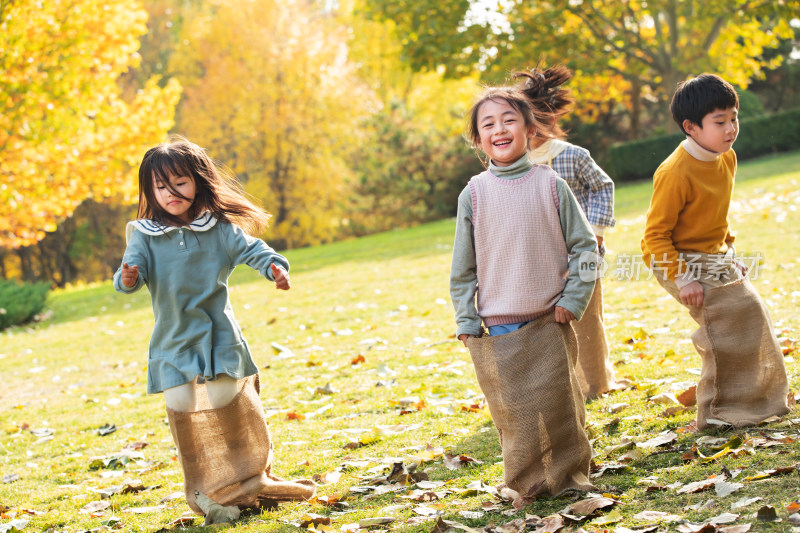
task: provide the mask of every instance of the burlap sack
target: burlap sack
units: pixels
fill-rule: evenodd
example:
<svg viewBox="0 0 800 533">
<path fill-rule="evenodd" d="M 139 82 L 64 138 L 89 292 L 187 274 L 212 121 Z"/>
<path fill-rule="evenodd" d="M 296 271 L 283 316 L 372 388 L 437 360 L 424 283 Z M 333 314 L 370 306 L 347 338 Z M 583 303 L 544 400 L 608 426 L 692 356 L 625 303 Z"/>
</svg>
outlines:
<svg viewBox="0 0 800 533">
<path fill-rule="evenodd" d="M 238 381 L 239 392 L 227 406 L 215 409 L 210 408 L 204 386 L 198 384 L 197 393 L 198 412 L 181 412 L 167 409 L 170 427 L 184 474 L 186 500 L 191 509 L 199 514 L 203 514 L 195 501 L 195 491 L 199 491 L 223 506 L 234 505 L 243 508 L 270 505 L 281 501 L 309 499 L 315 492 L 315 484 L 310 480 L 286 481 L 272 475 L 272 444 L 259 394 L 259 381 L 257 375 Z"/>
<path fill-rule="evenodd" d="M 747 278 L 705 291 L 700 326 L 692 335 L 693 342 L 702 359 L 701 377 L 697 387 L 697 427 L 702 429 L 708 426 L 708 419 L 720 420 L 738 427 L 756 424 L 774 415 L 783 415 L 789 411 L 787 403 L 788 385 L 782 352 L 775 336 L 768 309 Z"/>
<path fill-rule="evenodd" d="M 692 335 L 692 341 L 702 360 L 701 376 L 697 386 L 697 427 L 702 430 L 710 426 L 709 419 L 722 421 L 737 427 L 757 424 L 770 417 L 783 415 L 789 411 L 787 402 L 788 384 L 782 352 L 773 331 L 773 326 L 767 307 L 749 280 L 743 278 L 732 264 L 720 275 L 719 262 L 701 261 L 700 281 L 704 288 L 703 306 L 687 306 L 692 317 L 700 326 Z M 657 281 L 680 303 L 680 291 L 675 283 L 657 274 Z M 713 276 L 709 274 L 707 267 L 714 268 Z"/>
<path fill-rule="evenodd" d="M 515 332 L 493 337 L 471 338 L 467 341 L 480 387 L 486 397 L 492 418 L 500 433 L 506 485 L 527 499 L 542 493 L 557 494 L 568 487 L 585 491 L 593 488 L 588 478 L 591 450 L 584 428 L 585 414 L 583 399 L 574 369 L 577 345 L 572 326 L 555 322 L 553 313 L 533 321 Z"/>
<path fill-rule="evenodd" d="M 578 352 L 576 372 L 584 398 L 594 398 L 613 389 L 623 388 L 616 381 L 613 368 L 608 358 L 609 354 L 603 320 L 603 303 L 601 283 L 598 279 L 588 305 L 581 319 L 572 323 L 578 343 Z"/>
</svg>

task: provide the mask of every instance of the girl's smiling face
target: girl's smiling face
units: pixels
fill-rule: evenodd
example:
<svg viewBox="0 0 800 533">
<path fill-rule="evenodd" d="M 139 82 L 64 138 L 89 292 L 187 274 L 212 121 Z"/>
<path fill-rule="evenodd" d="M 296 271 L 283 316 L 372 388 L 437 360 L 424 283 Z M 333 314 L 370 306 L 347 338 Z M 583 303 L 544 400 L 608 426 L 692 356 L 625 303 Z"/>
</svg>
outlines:
<svg viewBox="0 0 800 533">
<path fill-rule="evenodd" d="M 529 140 L 535 135 L 535 127 L 527 125 L 522 114 L 503 99 L 487 100 L 479 107 L 477 123 L 481 148 L 497 167 L 508 167 L 527 153 Z"/>
<path fill-rule="evenodd" d="M 192 219 L 189 212 L 194 200 L 196 193 L 196 186 L 194 181 L 191 177 L 177 176 L 170 175 L 169 180 L 169 187 L 158 178 L 154 177 L 154 195 L 159 205 L 163 210 L 172 215 L 179 218 L 187 224 L 191 223 Z"/>
</svg>

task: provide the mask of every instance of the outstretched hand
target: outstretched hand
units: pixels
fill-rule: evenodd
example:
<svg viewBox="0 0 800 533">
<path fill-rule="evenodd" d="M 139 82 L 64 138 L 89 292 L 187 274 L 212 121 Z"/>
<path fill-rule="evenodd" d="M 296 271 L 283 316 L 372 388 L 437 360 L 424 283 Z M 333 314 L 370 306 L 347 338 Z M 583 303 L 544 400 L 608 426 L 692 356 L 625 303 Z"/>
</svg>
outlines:
<svg viewBox="0 0 800 533">
<path fill-rule="evenodd" d="M 137 282 L 139 274 L 137 265 L 130 266 L 126 263 L 123 263 L 121 275 L 121 280 L 124 286 L 130 288 L 135 286 Z"/>
<path fill-rule="evenodd" d="M 274 277 L 277 289 L 284 290 L 289 290 L 291 286 L 290 283 L 290 278 L 288 272 L 282 267 L 272 263 L 270 266 Z"/>
<path fill-rule="evenodd" d="M 571 311 L 559 306 L 555 306 L 555 318 L 556 322 L 566 324 L 576 319 L 575 315 Z"/>
</svg>

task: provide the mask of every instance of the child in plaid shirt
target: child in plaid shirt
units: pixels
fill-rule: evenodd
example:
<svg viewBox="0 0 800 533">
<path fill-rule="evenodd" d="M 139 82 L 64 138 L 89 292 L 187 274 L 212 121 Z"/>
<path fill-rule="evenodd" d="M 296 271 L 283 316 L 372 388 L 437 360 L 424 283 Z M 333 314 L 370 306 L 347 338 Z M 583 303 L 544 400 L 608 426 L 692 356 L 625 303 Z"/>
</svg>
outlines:
<svg viewBox="0 0 800 533">
<path fill-rule="evenodd" d="M 513 77 L 524 80 L 524 91 L 540 112 L 550 117 L 552 127 L 549 138 L 536 137 L 529 157 L 533 163 L 549 165 L 569 185 L 588 220 L 597 239 L 600 255 L 605 254 L 604 239 L 605 228 L 614 227 L 614 183 L 592 158 L 588 150 L 565 141 L 566 134 L 557 122 L 571 110 L 574 100 L 569 89 L 561 86 L 574 76 L 569 69 L 561 64 L 544 69 L 538 66 L 527 72 L 517 72 Z M 601 281 L 597 279 L 592 297 L 583 318 L 573 324 L 579 342 L 577 372 L 584 396 L 590 398 L 621 387 L 608 360 L 608 347 L 603 322 Z"/>
</svg>

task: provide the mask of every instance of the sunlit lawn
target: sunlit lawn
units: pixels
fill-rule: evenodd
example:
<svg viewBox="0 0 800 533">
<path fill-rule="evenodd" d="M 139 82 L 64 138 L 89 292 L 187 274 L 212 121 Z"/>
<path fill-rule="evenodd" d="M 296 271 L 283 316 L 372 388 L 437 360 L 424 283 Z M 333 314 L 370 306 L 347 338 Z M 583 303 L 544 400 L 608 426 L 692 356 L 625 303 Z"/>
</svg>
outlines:
<svg viewBox="0 0 800 533">
<path fill-rule="evenodd" d="M 318 502 L 283 505 L 276 510 L 248 515 L 235 525 L 238 531 L 294 530 L 308 512 L 330 517 L 332 532 L 369 517 L 390 516 L 397 520 L 381 529 L 428 532 L 434 527 L 435 513 L 469 526 L 501 525 L 526 513 L 546 516 L 565 508 L 572 499 L 541 500 L 516 514 L 508 503 L 483 511 L 482 504 L 497 501 L 490 493 L 465 489 L 476 480 L 492 486 L 503 480 L 499 442 L 476 382 L 468 352 L 455 340 L 448 278 L 454 224 L 453 220 L 287 253 L 293 267 L 291 292 L 282 293 L 244 267 L 233 275 L 233 306 L 261 370 L 262 394 L 275 442 L 275 472 L 289 478 L 342 473 L 335 482 L 319 486 L 319 495 L 346 501 L 335 508 Z M 153 318 L 147 291 L 124 297 L 107 284 L 56 292 L 50 300 L 51 317 L 40 325 L 9 330 L 0 336 L 0 357 L 4 379 L 0 394 L 0 459 L 2 524 L 16 518 L 29 521 L 25 531 L 79 531 L 108 528 L 129 531 L 158 531 L 189 511 L 183 498 L 164 498 L 182 489 L 182 477 L 166 422 L 161 395 L 145 396 L 147 348 Z M 636 387 L 589 402 L 587 419 L 598 465 L 613 463 L 624 453 L 603 450 L 628 438 L 640 443 L 666 430 L 679 430 L 695 416 L 691 411 L 672 417 L 660 414 L 669 406 L 647 400 L 662 393 L 679 394 L 696 381 L 700 361 L 688 338 L 695 325 L 643 270 L 636 281 L 622 261 L 637 256 L 650 189 L 649 182 L 617 187 L 618 226 L 607 235 L 610 268 L 603 282 L 608 336 L 618 375 L 631 379 Z M 632 527 L 649 523 L 633 516 L 644 510 L 671 512 L 697 522 L 726 512 L 738 514 L 737 524 L 753 522 L 752 531 L 789 531 L 785 506 L 800 496 L 797 471 L 759 481 L 744 480 L 758 471 L 793 465 L 800 461 L 795 411 L 781 421 L 749 430 L 713 431 L 704 435 L 785 437 L 786 442 L 709 462 L 680 460 L 700 435 L 685 433 L 661 450 L 641 449 L 630 457 L 629 469 L 594 478 L 599 488 L 617 498 L 620 518 L 607 525 L 585 523 L 585 529 Z M 800 325 L 796 312 L 800 298 L 800 152 L 741 164 L 732 217 L 740 253 L 763 256 L 754 283 L 772 310 L 777 330 L 785 338 L 797 338 Z M 419 462 L 427 449 L 429 459 L 417 468 L 436 482 L 442 499 L 425 503 L 404 498 L 414 485 L 381 494 L 350 491 L 399 462 Z M 724 465 L 744 486 L 730 496 L 716 497 L 714 490 L 680 495 L 675 488 L 656 489 L 676 482 L 689 483 L 720 472 Z M 124 468 L 91 468 L 94 459 L 110 457 L 134 442 L 148 443 Z M 783 521 L 775 525 L 756 521 L 752 516 L 762 505 L 773 505 Z M 481 461 L 458 470 L 445 468 L 442 451 Z M 139 484 L 148 490 L 103 497 L 97 490 Z M 797 364 L 791 354 L 786 360 L 793 390 L 798 390 Z M 100 499 L 112 505 L 93 513 L 84 506 Z M 730 507 L 743 497 L 762 499 L 737 510 Z M 100 437 L 98 428 L 113 423 L 117 431 Z M 289 420 L 289 413 L 304 413 L 305 420 Z M 344 447 L 360 438 L 366 446 Z M 712 499 L 713 505 L 685 510 Z M 272 342 L 292 351 L 279 353 Z"/>
</svg>

